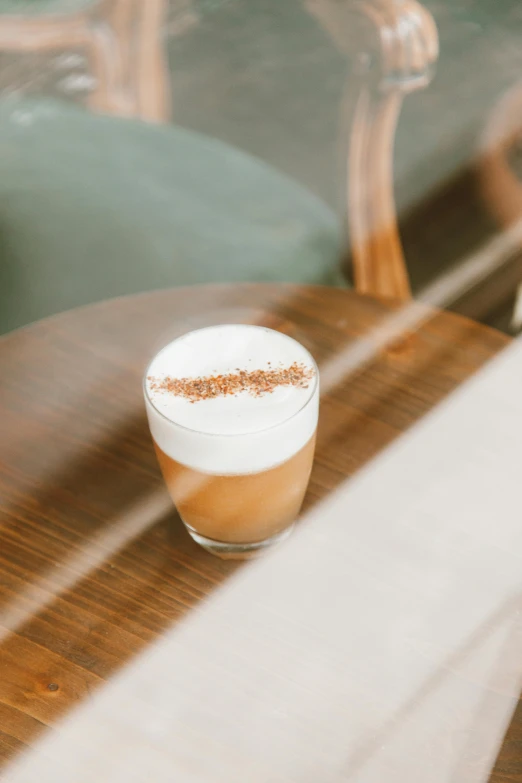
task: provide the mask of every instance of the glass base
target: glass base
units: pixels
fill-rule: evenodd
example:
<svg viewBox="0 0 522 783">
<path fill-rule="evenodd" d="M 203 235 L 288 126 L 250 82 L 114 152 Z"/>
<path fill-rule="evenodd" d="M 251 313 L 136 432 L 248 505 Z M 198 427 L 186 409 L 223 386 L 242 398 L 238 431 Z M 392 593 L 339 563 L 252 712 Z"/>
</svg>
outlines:
<svg viewBox="0 0 522 783">
<path fill-rule="evenodd" d="M 289 537 L 293 529 L 292 525 L 279 533 L 269 538 L 259 542 L 247 543 L 235 543 L 218 541 L 205 537 L 187 525 L 185 525 L 193 540 L 210 553 L 223 559 L 249 559 L 258 557 L 271 548 L 281 543 Z"/>
</svg>

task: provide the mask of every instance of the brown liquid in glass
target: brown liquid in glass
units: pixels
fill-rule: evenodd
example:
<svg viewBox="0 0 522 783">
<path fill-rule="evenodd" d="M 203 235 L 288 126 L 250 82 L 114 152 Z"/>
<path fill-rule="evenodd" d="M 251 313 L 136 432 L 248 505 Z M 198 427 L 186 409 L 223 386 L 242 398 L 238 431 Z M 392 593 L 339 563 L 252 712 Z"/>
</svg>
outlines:
<svg viewBox="0 0 522 783">
<path fill-rule="evenodd" d="M 170 494 L 185 524 L 204 537 L 221 542 L 246 544 L 264 541 L 282 531 L 293 523 L 301 507 L 311 472 L 315 445 L 315 433 L 305 446 L 288 460 L 266 471 L 242 475 L 211 475 L 194 470 L 170 458 L 154 443 L 157 457 Z"/>
</svg>

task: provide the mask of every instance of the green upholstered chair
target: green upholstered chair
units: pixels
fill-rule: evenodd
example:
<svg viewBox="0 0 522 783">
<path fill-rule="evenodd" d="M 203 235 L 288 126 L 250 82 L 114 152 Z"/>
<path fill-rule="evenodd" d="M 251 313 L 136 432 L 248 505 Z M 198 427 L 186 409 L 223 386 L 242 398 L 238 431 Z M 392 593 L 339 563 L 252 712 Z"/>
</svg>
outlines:
<svg viewBox="0 0 522 783">
<path fill-rule="evenodd" d="M 57 101 L 6 101 L 0 102 L 0 331 L 5 331 L 53 313 L 100 299 L 162 287 L 212 282 L 251 281 L 339 282 L 340 228 L 334 214 L 309 191 L 258 160 L 222 142 L 176 127 L 96 115 Z"/>
</svg>

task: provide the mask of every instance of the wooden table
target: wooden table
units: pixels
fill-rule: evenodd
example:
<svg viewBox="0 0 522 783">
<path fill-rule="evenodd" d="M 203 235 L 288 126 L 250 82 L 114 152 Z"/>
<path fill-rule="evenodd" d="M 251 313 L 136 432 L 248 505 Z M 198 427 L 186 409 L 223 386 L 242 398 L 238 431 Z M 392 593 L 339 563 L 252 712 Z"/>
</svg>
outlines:
<svg viewBox="0 0 522 783">
<path fill-rule="evenodd" d="M 394 307 L 350 292 L 316 287 L 249 285 L 170 290 L 109 301 L 59 315 L 8 335 L 0 343 L 0 410 L 1 416 L 0 525 L 0 751 L 4 763 L 18 758 L 73 707 L 105 684 L 124 666 L 199 604 L 243 565 L 218 560 L 193 544 L 167 500 L 151 445 L 142 402 L 141 377 L 146 363 L 155 350 L 178 333 L 204 324 L 239 321 L 260 323 L 283 330 L 305 343 L 322 367 L 364 338 L 371 349 L 377 328 L 394 314 Z M 509 342 L 504 335 L 450 313 L 426 314 L 418 331 L 388 348 L 377 345 L 347 377 L 335 381 L 322 399 L 317 455 L 304 510 L 318 503 L 448 395 Z M 519 709 L 504 743 L 492 781 L 521 781 L 520 756 L 522 725 Z"/>
</svg>

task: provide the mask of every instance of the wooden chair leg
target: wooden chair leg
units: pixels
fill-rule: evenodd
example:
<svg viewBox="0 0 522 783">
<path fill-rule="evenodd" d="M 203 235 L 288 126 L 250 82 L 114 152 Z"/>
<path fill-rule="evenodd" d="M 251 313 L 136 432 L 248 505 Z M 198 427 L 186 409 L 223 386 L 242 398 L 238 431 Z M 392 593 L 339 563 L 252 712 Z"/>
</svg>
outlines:
<svg viewBox="0 0 522 783">
<path fill-rule="evenodd" d="M 162 24 L 165 17 L 166 4 L 165 0 L 144 0 L 142 11 L 140 31 L 139 53 L 136 76 L 139 111 L 141 117 L 157 122 L 166 122 L 170 117 L 170 89 L 168 68 L 161 39 L 162 33 Z"/>
<path fill-rule="evenodd" d="M 351 64 L 362 63 L 361 85 L 351 126 L 348 150 L 347 214 L 352 252 L 351 260 L 357 289 L 366 294 L 407 300 L 412 294 L 398 229 L 393 186 L 393 149 L 398 118 L 404 96 L 429 84 L 433 65 L 438 55 L 438 38 L 435 23 L 428 11 L 416 0 L 305 0 L 310 11 L 326 29 L 340 50 L 351 58 Z"/>
<path fill-rule="evenodd" d="M 162 27 L 165 11 L 165 0 L 113 0 L 107 5 L 105 18 L 100 19 L 92 35 L 91 57 L 99 88 L 92 96 L 91 105 L 94 109 L 129 116 L 135 116 L 151 122 L 167 122 L 170 116 L 169 79 L 162 43 Z"/>
<path fill-rule="evenodd" d="M 393 165 L 396 128 L 404 96 L 408 93 L 426 86 L 431 79 L 431 67 L 438 54 L 437 33 L 432 17 L 416 0 L 405 0 L 399 3 L 386 0 L 364 0 L 357 4 L 357 9 L 373 27 L 377 33 L 380 51 L 380 73 L 376 75 L 368 74 L 357 102 L 348 153 L 348 187 L 350 195 L 348 201 L 348 221 L 352 243 L 352 260 L 356 288 L 363 293 L 402 300 L 411 298 L 411 289 L 398 227 L 395 203 Z"/>
<path fill-rule="evenodd" d="M 132 100 L 126 91 L 125 80 L 124 55 L 120 48 L 120 42 L 111 29 L 103 25 L 91 31 L 86 49 L 91 68 L 96 84 L 88 100 L 88 104 L 94 111 L 122 116 L 133 116 L 135 112 Z"/>
<path fill-rule="evenodd" d="M 405 300 L 412 296 L 397 224 L 394 194 L 393 161 L 393 147 L 397 122 L 402 102 L 401 92 L 395 91 L 376 99 L 369 90 L 362 90 L 357 104 L 350 142 L 348 170 L 349 191 L 348 196 L 348 218 L 352 248 L 352 260 L 356 287 L 362 293 Z"/>
</svg>

